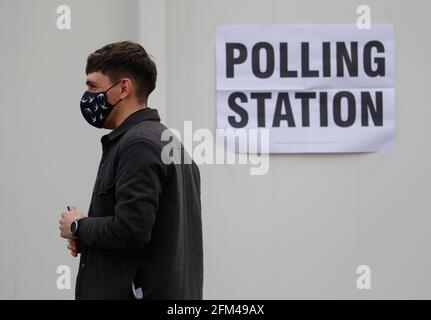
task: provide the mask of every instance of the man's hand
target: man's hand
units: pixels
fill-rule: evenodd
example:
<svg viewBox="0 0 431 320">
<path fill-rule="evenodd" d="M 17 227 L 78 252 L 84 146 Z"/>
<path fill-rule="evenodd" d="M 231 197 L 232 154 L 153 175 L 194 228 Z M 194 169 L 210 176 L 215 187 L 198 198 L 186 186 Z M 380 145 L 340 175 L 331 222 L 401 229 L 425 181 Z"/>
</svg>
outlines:
<svg viewBox="0 0 431 320">
<path fill-rule="evenodd" d="M 73 236 L 70 230 L 70 226 L 72 223 L 74 221 L 85 217 L 81 212 L 77 211 L 75 207 L 70 207 L 70 211 L 61 213 L 61 217 L 59 221 L 60 236 L 64 238 L 69 239 L 75 240 L 78 238 L 75 236 Z"/>
<path fill-rule="evenodd" d="M 71 255 L 76 258 L 79 252 L 77 241 L 78 240 L 68 239 L 68 243 L 67 248 L 71 251 Z"/>
</svg>

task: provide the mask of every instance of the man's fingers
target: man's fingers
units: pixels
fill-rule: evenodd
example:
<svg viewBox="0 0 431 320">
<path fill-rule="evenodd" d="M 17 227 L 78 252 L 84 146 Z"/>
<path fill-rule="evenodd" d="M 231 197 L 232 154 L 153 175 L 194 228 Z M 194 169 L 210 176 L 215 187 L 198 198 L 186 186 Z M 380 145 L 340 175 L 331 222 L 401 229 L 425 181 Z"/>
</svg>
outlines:
<svg viewBox="0 0 431 320">
<path fill-rule="evenodd" d="M 74 244 L 68 244 L 67 247 L 68 249 L 73 251 L 77 251 L 77 246 Z"/>
<path fill-rule="evenodd" d="M 68 243 L 67 248 L 71 250 L 77 251 L 77 244 L 76 240 L 72 239 L 68 239 Z"/>
</svg>

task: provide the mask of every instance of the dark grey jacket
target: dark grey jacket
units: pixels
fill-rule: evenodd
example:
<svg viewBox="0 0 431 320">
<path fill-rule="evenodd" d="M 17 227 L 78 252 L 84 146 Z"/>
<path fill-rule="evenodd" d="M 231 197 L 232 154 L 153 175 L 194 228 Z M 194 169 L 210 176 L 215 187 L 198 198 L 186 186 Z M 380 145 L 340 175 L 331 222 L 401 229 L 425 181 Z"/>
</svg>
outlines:
<svg viewBox="0 0 431 320">
<path fill-rule="evenodd" d="M 132 282 L 138 287 L 142 287 L 144 299 L 202 299 L 203 273 L 203 255 L 200 189 L 200 175 L 197 165 L 193 162 L 189 164 L 165 164 L 161 159 L 162 148 L 170 142 L 161 140 L 162 132 L 167 128 L 160 123 L 160 118 L 156 109 L 145 108 L 134 113 L 110 133 L 102 137 L 103 154 L 101 159 L 87 218 L 81 221 L 78 232 L 81 255 L 75 293 L 76 299 L 134 299 Z M 184 152 L 182 144 L 177 140 L 177 145 Z"/>
</svg>

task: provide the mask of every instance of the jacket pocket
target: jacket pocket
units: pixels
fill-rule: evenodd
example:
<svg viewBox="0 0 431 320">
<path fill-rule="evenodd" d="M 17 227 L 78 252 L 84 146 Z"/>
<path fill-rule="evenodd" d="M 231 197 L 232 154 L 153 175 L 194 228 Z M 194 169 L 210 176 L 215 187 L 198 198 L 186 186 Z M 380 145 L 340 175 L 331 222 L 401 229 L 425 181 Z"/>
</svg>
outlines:
<svg viewBox="0 0 431 320">
<path fill-rule="evenodd" d="M 116 194 L 116 184 L 114 180 L 107 181 L 102 181 L 99 183 L 97 188 L 95 188 L 93 196 L 93 203 L 94 201 L 93 207 L 95 216 L 115 216 Z"/>
<path fill-rule="evenodd" d="M 96 190 L 96 194 L 99 196 L 101 196 L 106 195 L 112 192 L 115 192 L 116 185 L 115 181 L 113 181 L 103 184 Z"/>
</svg>

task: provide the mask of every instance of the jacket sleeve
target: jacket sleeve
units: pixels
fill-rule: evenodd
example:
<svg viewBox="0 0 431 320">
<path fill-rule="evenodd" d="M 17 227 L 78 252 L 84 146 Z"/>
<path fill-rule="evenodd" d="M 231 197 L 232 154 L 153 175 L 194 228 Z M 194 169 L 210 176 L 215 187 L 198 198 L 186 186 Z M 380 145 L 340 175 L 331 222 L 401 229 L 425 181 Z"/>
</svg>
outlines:
<svg viewBox="0 0 431 320">
<path fill-rule="evenodd" d="M 98 217 L 88 217 L 81 221 L 78 233 L 80 241 L 86 246 L 103 249 L 140 250 L 150 241 L 152 229 L 158 207 L 163 181 L 166 176 L 166 168 L 161 159 L 161 149 L 153 142 L 144 138 L 140 138 L 128 143 L 120 154 L 116 176 L 116 202 L 114 216 Z"/>
</svg>

